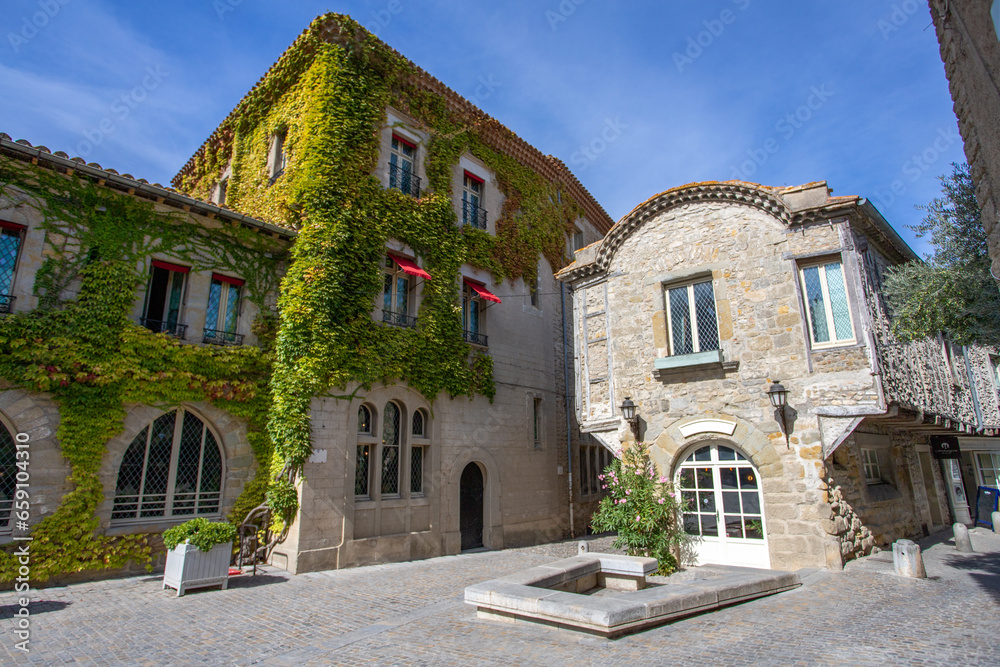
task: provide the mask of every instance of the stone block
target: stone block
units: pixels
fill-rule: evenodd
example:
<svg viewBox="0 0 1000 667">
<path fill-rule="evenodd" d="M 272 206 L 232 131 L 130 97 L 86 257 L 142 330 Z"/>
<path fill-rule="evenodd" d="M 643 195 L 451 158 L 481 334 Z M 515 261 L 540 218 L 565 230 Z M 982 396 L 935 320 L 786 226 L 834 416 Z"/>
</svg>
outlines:
<svg viewBox="0 0 1000 667">
<path fill-rule="evenodd" d="M 973 549 L 968 529 L 964 524 L 959 523 L 955 523 L 953 527 L 955 546 L 959 552 L 972 553 Z"/>
<path fill-rule="evenodd" d="M 926 573 L 923 562 L 919 545 L 910 540 L 903 539 L 895 542 L 892 547 L 894 570 L 897 575 L 910 578 L 926 578 Z"/>
</svg>

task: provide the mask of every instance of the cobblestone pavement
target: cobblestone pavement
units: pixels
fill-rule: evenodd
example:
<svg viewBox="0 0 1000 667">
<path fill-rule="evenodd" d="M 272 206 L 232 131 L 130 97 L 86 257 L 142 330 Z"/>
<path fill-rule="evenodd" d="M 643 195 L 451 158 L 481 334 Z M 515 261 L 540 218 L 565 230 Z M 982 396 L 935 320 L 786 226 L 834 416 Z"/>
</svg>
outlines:
<svg viewBox="0 0 1000 667">
<path fill-rule="evenodd" d="M 251 665 L 584 665 L 818 665 L 1000 665 L 1000 537 L 979 528 L 972 532 L 975 554 L 959 554 L 943 535 L 922 542 L 928 580 L 903 580 L 892 573 L 891 554 L 885 553 L 851 563 L 844 572 L 811 574 L 802 588 L 678 622 L 613 641 L 534 625 L 498 623 L 477 619 L 475 609 L 461 602 L 464 586 L 575 554 L 575 542 L 295 576 L 269 569 L 264 575 L 234 577 L 227 592 L 209 588 L 177 598 L 151 575 L 32 591 L 30 654 L 15 650 L 13 628 L 18 595 L 0 592 L 0 664 L 160 665 L 221 664 Z M 608 537 L 593 542 L 591 551 L 608 550 Z"/>
</svg>

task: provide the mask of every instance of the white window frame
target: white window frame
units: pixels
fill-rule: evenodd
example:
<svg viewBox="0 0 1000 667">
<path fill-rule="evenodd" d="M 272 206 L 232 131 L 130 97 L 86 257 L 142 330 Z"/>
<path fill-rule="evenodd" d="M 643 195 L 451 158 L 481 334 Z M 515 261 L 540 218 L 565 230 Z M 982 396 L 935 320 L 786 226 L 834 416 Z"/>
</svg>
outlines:
<svg viewBox="0 0 1000 667">
<path fill-rule="evenodd" d="M 487 336 L 486 331 L 485 313 L 486 309 L 484 300 L 463 278 L 462 285 L 462 318 L 463 332 L 466 332 L 483 336 Z M 476 305 L 478 316 L 477 327 L 474 332 L 470 327 L 472 307 L 473 301 Z"/>
<path fill-rule="evenodd" d="M 171 411 L 175 414 L 166 490 L 163 501 L 163 514 L 159 516 L 142 516 L 149 462 L 150 440 L 154 424 L 160 417 L 149 421 L 129 443 L 118 460 L 113 493 L 111 526 L 133 524 L 175 522 L 179 519 L 187 520 L 198 517 L 213 518 L 222 516 L 226 477 L 226 455 L 222 439 L 209 422 L 202 415 L 181 406 Z M 189 508 L 175 508 L 176 498 L 176 486 L 184 418 L 189 412 L 202 423 L 203 427 L 199 452 L 199 463 L 197 489 L 194 493 L 195 510 L 189 513 L 177 512 Z M 136 497 L 134 517 L 114 518 L 115 506 L 118 501 L 117 483 L 125 457 L 139 435 L 146 432 L 146 440 L 142 470 L 140 474 L 140 490 Z M 220 465 L 219 491 L 207 494 L 218 496 L 216 510 L 212 512 L 197 512 L 197 505 L 203 501 L 200 490 L 205 459 L 205 449 L 208 443 L 208 434 L 212 435 L 219 453 Z M 147 504 L 160 502 L 146 499 Z M 151 494 L 157 496 L 162 494 Z"/>
<path fill-rule="evenodd" d="M 881 463 L 879 455 L 879 448 L 869 447 L 861 447 L 860 450 L 862 467 L 865 476 L 865 480 L 868 485 L 880 484 L 886 482 L 881 471 Z"/>
<path fill-rule="evenodd" d="M 272 184 L 283 174 L 288 164 L 288 153 L 286 147 L 288 133 L 286 128 L 274 133 L 271 137 L 271 142 L 269 160 L 269 171 L 270 181 Z"/>
<path fill-rule="evenodd" d="M 991 370 L 991 374 L 994 385 L 994 389 L 1000 399 L 1000 356 L 996 355 L 989 355 L 988 358 Z"/>
<path fill-rule="evenodd" d="M 846 268 L 842 258 L 838 256 L 799 264 L 797 268 L 798 278 L 802 296 L 803 306 L 811 349 L 821 349 L 854 345 L 857 341 L 856 325 L 852 311 L 850 294 L 847 288 L 847 281 Z M 836 330 L 829 290 L 826 267 L 833 264 L 839 264 L 841 268 L 841 276 L 844 282 L 844 293 L 847 300 L 847 312 L 851 328 L 851 338 L 836 339 Z M 817 342 L 815 338 L 811 310 L 809 306 L 809 294 L 805 277 L 805 271 L 811 268 L 818 268 L 826 322 L 831 340 L 824 342 Z"/>
<path fill-rule="evenodd" d="M 712 277 L 702 277 L 680 283 L 665 285 L 663 291 L 665 313 L 667 324 L 668 348 L 670 356 L 680 356 L 721 349 L 721 338 L 719 333 L 718 316 L 718 308 L 715 296 L 715 286 Z M 698 326 L 697 311 L 694 293 L 694 286 L 707 283 L 712 287 L 712 299 L 716 339 L 719 344 L 711 350 L 701 350 Z M 674 330 L 673 315 L 670 300 L 670 292 L 679 289 L 687 290 L 688 305 L 692 334 L 692 353 L 677 353 L 674 348 Z"/>
<path fill-rule="evenodd" d="M 416 179 L 417 197 L 422 193 L 422 184 L 418 172 L 418 162 L 420 155 L 420 142 L 407 136 L 400 132 L 394 131 L 390 134 L 389 145 L 389 155 L 387 181 L 389 189 L 395 189 L 409 196 L 413 196 L 412 180 L 410 189 L 404 189 L 402 174 L 409 173 L 411 179 Z M 396 185 L 392 185 L 393 175 L 393 165 L 398 171 L 398 181 Z M 412 150 L 412 157 L 406 156 L 401 146 L 405 145 Z M 410 169 L 407 173 L 403 166 L 404 161 L 410 163 Z M 398 143 L 400 147 L 393 146 L 393 143 Z M 393 158 L 397 159 L 395 165 L 393 163 Z"/>
<path fill-rule="evenodd" d="M 391 276 L 392 280 L 390 292 L 390 308 L 388 312 L 395 315 L 404 315 L 412 318 L 415 286 L 411 275 L 407 273 L 387 254 L 382 269 L 383 276 Z M 400 279 L 404 280 L 406 285 L 405 303 L 406 307 L 406 313 L 399 313 L 396 308 L 399 300 L 398 296 L 399 284 Z M 385 304 L 385 287 L 384 278 L 379 303 L 379 308 L 382 313 L 386 313 Z"/>
<path fill-rule="evenodd" d="M 1000 451 L 982 450 L 970 451 L 974 462 L 976 473 L 976 478 L 978 486 L 991 486 L 994 488 L 1000 487 Z M 983 474 L 984 467 L 982 465 L 981 456 L 989 457 L 990 465 L 987 469 L 993 471 L 995 476 L 995 480 L 992 485 L 986 483 Z"/>
<path fill-rule="evenodd" d="M 483 231 L 488 231 L 488 212 L 484 206 L 486 186 L 486 180 L 466 169 L 463 172 L 461 205 L 462 206 L 460 218 L 461 226 L 470 224 L 474 227 Z M 487 216 L 483 223 L 483 227 L 480 227 L 477 220 L 470 221 L 466 220 L 466 206 L 471 206 L 473 215 L 477 215 L 480 210 Z M 479 187 L 479 192 L 475 192 L 471 184 L 476 183 Z M 477 200 L 473 203 L 473 197 Z"/>
<path fill-rule="evenodd" d="M 206 323 L 205 328 L 222 332 L 226 334 L 237 334 L 239 327 L 240 317 L 243 305 L 243 290 L 244 284 L 236 285 L 213 276 L 210 283 L 208 299 L 206 303 Z M 211 303 L 213 296 L 212 288 L 217 282 L 220 286 L 219 293 L 219 302 L 215 322 L 209 321 L 208 315 L 211 310 Z M 228 306 L 231 295 L 235 290 L 236 296 L 235 316 L 231 329 L 226 328 L 226 321 L 229 310 Z"/>
</svg>

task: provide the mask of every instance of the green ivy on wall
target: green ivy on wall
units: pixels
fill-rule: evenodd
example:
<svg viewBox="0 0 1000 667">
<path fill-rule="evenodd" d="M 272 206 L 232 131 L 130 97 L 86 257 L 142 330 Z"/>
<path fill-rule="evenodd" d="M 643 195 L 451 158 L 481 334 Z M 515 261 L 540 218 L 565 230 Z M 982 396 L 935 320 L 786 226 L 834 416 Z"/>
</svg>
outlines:
<svg viewBox="0 0 1000 667">
<path fill-rule="evenodd" d="M 233 167 L 226 197 L 235 209 L 301 229 L 279 300 L 280 320 L 271 388 L 273 399 L 268 428 L 275 446 L 274 481 L 267 500 L 272 511 L 285 526 L 293 520 L 297 505 L 294 487 L 311 450 L 310 400 L 332 388 L 401 380 L 433 402 L 442 392 L 452 397 L 493 396 L 492 359 L 463 342 L 459 276 L 465 263 L 490 271 L 497 280 L 535 277 L 540 255 L 556 268 L 563 267 L 566 238 L 583 209 L 555 185 L 483 141 L 478 119 L 448 111 L 444 99 L 414 86 L 415 67 L 344 15 L 326 15 L 317 19 L 224 123 L 178 184 L 182 189 L 207 197 L 228 163 Z M 380 136 L 389 106 L 411 115 L 431 137 L 424 161 L 430 188 L 419 200 L 382 187 L 375 174 L 379 166 Z M 382 326 L 372 321 L 371 312 L 382 287 L 381 267 L 388 239 L 400 241 L 418 253 L 432 278 L 424 283 L 416 330 Z M 471 153 L 493 169 L 506 200 L 492 235 L 470 227 L 459 228 L 451 197 L 452 170 L 464 153 Z M 272 182 L 267 166 L 272 137 L 280 131 L 289 160 L 283 174 Z M 331 30 L 340 33 L 337 40 L 325 39 Z"/>
<path fill-rule="evenodd" d="M 74 571 L 121 568 L 129 561 L 150 562 L 150 545 L 146 535 L 105 536 L 98 534 L 97 510 L 106 495 L 98 475 L 108 442 L 121 433 L 128 403 L 169 406 L 195 401 L 210 401 L 248 421 L 248 439 L 260 464 L 258 477 L 244 488 L 233 512 L 239 512 L 260 502 L 269 477 L 266 464 L 273 452 L 265 428 L 270 397 L 268 392 L 269 356 L 255 347 L 217 349 L 186 345 L 163 334 L 155 334 L 129 320 L 143 277 L 138 267 L 158 250 L 190 262 L 194 269 L 229 269 L 247 277 L 249 297 L 262 306 L 265 292 L 276 288 L 278 260 L 265 254 L 270 248 L 250 230 L 224 227 L 210 231 L 183 216 L 158 213 L 152 204 L 96 185 L 80 177 L 60 175 L 35 166 L 5 160 L 0 167 L 0 186 L 7 194 L 22 193 L 22 204 L 36 210 L 46 235 L 46 257 L 33 285 L 41 305 L 35 312 L 10 314 L 0 322 L 0 377 L 17 386 L 50 394 L 59 407 L 60 421 L 57 437 L 61 452 L 71 468 L 70 489 L 54 513 L 33 526 L 31 577 L 34 582 Z M 9 550 L 0 552 L 0 581 L 17 577 L 18 563 Z M 60 303 L 60 294 L 75 282 L 80 286 L 75 298 Z"/>
</svg>

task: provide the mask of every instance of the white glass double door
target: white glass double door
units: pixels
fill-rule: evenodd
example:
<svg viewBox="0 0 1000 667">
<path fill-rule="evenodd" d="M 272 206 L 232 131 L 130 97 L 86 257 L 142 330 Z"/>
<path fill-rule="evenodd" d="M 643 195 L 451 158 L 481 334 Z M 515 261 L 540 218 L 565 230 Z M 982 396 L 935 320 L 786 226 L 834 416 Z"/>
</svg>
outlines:
<svg viewBox="0 0 1000 667">
<path fill-rule="evenodd" d="M 720 444 L 710 444 L 699 448 L 688 456 L 678 469 L 677 484 L 686 508 L 684 515 L 684 528 L 687 533 L 697 538 L 691 543 L 699 564 L 711 563 L 764 568 L 770 567 L 763 513 L 763 500 L 759 474 L 751 462 L 742 454 L 733 448 Z"/>
</svg>

